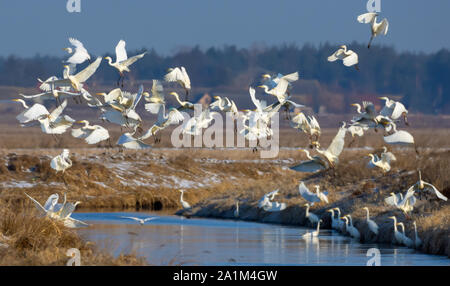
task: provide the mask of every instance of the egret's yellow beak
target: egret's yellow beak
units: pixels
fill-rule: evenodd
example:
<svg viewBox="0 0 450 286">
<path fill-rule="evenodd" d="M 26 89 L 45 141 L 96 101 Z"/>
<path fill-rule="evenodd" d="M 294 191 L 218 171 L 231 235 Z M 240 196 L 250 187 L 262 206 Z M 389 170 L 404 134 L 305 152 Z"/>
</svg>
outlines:
<svg viewBox="0 0 450 286">
<path fill-rule="evenodd" d="M 265 86 L 263 85 L 261 85 L 256 87 L 260 88 L 263 88 Z"/>
<path fill-rule="evenodd" d="M 12 99 L 12 101 L 18 102 L 20 100 L 18 99 Z"/>
</svg>

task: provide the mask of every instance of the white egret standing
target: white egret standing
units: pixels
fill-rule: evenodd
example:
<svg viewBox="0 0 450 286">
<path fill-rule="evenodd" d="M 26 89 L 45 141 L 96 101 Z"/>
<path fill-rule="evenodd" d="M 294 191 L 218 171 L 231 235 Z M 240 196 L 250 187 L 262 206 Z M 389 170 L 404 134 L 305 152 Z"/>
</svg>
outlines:
<svg viewBox="0 0 450 286">
<path fill-rule="evenodd" d="M 414 246 L 414 242 L 409 238 L 406 236 L 405 231 L 405 227 L 403 223 L 401 222 L 400 222 L 396 225 L 399 225 L 402 229 L 402 242 L 405 246 L 409 247 L 413 247 Z"/>
<path fill-rule="evenodd" d="M 314 224 L 315 223 L 319 222 L 319 219 L 317 215 L 313 213 L 312 214 L 309 210 L 310 206 L 308 203 L 304 204 L 305 208 L 306 207 L 305 213 L 305 217 L 308 218 L 308 219 L 313 226 Z"/>
<path fill-rule="evenodd" d="M 234 212 L 234 217 L 237 218 L 239 217 L 239 201 L 236 201 L 236 204 Z"/>
<path fill-rule="evenodd" d="M 183 208 L 186 210 L 186 209 L 190 209 L 191 207 L 189 203 L 183 200 L 183 195 L 185 191 L 186 190 L 181 189 L 179 190 L 181 194 L 180 197 L 180 203 L 181 203 Z"/>
<path fill-rule="evenodd" d="M 307 239 L 311 238 L 316 237 L 319 235 L 320 229 L 320 224 L 322 221 L 323 220 L 319 220 L 317 223 L 317 226 L 316 231 L 310 232 L 305 233 L 307 234 L 302 235 L 302 238 Z"/>
<path fill-rule="evenodd" d="M 393 225 L 394 227 L 394 236 L 396 240 L 396 241 L 398 244 L 402 244 L 403 242 L 403 238 L 402 234 L 398 231 L 397 226 L 397 220 L 395 216 L 391 216 L 393 217 L 388 217 L 394 221 Z"/>
<path fill-rule="evenodd" d="M 366 210 L 366 223 L 367 223 L 370 230 L 376 235 L 378 235 L 378 228 L 379 228 L 375 221 L 371 220 L 369 216 L 369 209 L 366 207 L 362 208 Z"/>
<path fill-rule="evenodd" d="M 358 230 L 353 225 L 351 215 L 347 215 L 342 218 L 343 219 L 345 220 L 346 229 L 349 234 L 350 232 L 351 237 L 352 237 L 357 240 L 359 240 L 360 236 L 360 234 Z M 350 226 L 349 224 L 350 221 Z"/>
<path fill-rule="evenodd" d="M 415 239 L 414 243 L 416 248 L 419 248 L 421 246 L 422 242 L 418 235 L 416 222 L 415 221 L 413 222 L 415 234 Z"/>
</svg>

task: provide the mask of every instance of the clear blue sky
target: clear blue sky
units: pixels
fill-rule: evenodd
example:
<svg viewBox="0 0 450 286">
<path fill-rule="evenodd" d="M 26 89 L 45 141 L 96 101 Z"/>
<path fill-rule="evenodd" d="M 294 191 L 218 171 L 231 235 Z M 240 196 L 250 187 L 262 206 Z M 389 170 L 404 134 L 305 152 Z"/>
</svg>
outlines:
<svg viewBox="0 0 450 286">
<path fill-rule="evenodd" d="M 255 43 L 263 43 L 267 45 L 287 43 L 296 43 L 300 45 L 307 43 L 319 44 L 328 41 L 334 44 L 343 44 L 355 41 L 366 43 L 369 38 L 369 26 L 356 22 L 357 15 L 366 12 L 366 0 L 185 0 L 81 0 L 82 13 L 67 13 L 66 8 L 66 0 L 0 0 L 0 56 L 15 54 L 21 56 L 31 56 L 38 54 L 63 56 L 62 48 L 68 45 L 67 37 L 75 37 L 81 40 L 92 54 L 97 55 L 113 51 L 118 40 L 122 38 L 127 41 L 127 49 L 154 48 L 161 54 L 170 54 L 180 48 L 198 45 L 203 48 L 227 44 L 242 47 L 248 47 Z M 390 25 L 388 36 L 375 39 L 374 44 L 383 44 L 392 45 L 399 50 L 433 52 L 442 48 L 450 48 L 449 27 L 450 0 L 382 0 L 382 16 L 388 18 Z"/>
</svg>

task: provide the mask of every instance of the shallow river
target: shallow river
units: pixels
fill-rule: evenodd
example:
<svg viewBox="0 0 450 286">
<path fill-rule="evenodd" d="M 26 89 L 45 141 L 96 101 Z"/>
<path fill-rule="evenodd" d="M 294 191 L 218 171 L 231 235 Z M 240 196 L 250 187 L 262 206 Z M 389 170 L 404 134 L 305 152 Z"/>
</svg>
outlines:
<svg viewBox="0 0 450 286">
<path fill-rule="evenodd" d="M 83 237 L 106 249 L 115 255 L 122 253 L 134 253 L 140 256 L 144 256 L 150 264 L 155 265 L 311 265 L 366 265 L 369 259 L 374 260 L 374 254 L 366 256 L 368 249 L 377 248 L 380 252 L 380 265 L 450 265 L 450 261 L 447 257 L 422 254 L 408 248 L 381 244 L 361 244 L 330 230 L 321 230 L 318 239 L 304 240 L 301 235 L 312 230 L 307 228 L 239 221 L 193 218 L 187 218 L 157 213 L 106 212 L 104 213 L 73 213 L 73 217 L 91 224 L 91 226 L 77 230 Z M 142 226 L 137 222 L 121 216 L 131 216 L 143 218 L 151 216 L 159 217 Z"/>
</svg>

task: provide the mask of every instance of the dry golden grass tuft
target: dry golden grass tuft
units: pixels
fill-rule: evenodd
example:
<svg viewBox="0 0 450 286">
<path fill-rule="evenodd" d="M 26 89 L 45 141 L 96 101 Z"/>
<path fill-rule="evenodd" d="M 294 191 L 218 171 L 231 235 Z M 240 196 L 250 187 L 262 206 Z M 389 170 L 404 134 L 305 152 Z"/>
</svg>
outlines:
<svg viewBox="0 0 450 286">
<path fill-rule="evenodd" d="M 7 239 L 2 242 L 8 246 L 0 247 L 0 265 L 19 265 L 23 266 L 30 265 L 66 265 L 69 258 L 66 254 L 67 250 L 71 248 L 76 248 L 80 250 L 82 265 L 146 265 L 145 259 L 137 257 L 133 255 L 121 255 L 116 258 L 104 251 L 99 250 L 90 242 L 83 241 L 74 230 L 67 228 L 58 222 L 48 218 L 38 218 L 35 214 L 22 212 L 16 213 L 9 209 L 3 207 L 0 222 L 0 231 Z"/>
</svg>

